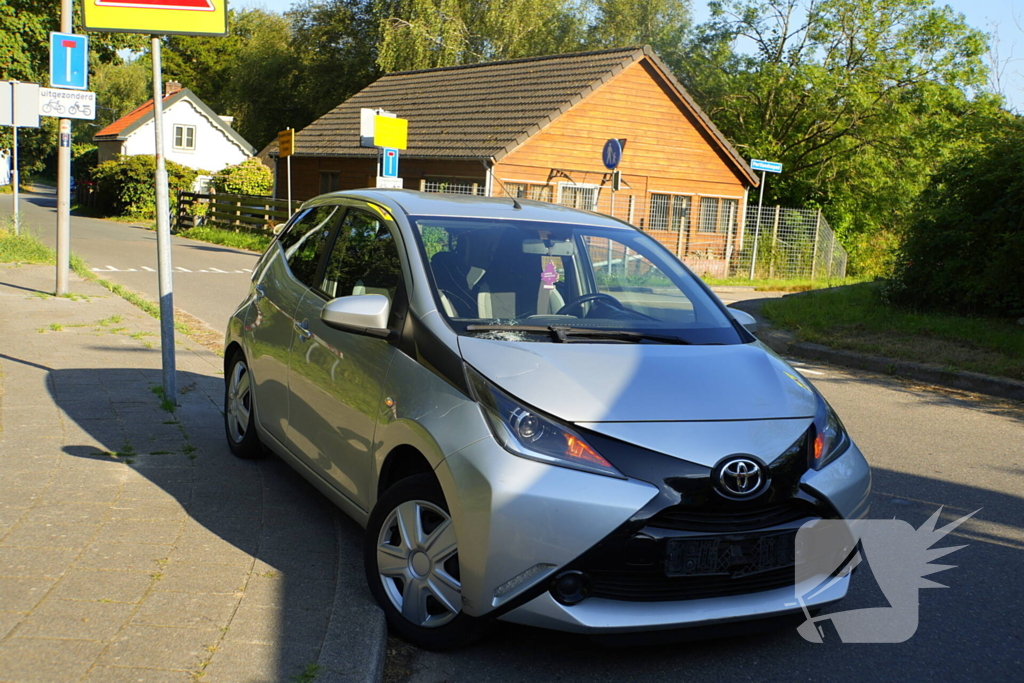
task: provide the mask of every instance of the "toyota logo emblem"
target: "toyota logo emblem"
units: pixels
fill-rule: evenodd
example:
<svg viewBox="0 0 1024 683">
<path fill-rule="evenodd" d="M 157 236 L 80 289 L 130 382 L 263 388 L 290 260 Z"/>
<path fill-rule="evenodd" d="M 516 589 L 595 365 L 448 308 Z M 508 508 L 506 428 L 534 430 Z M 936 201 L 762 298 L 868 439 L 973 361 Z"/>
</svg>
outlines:
<svg viewBox="0 0 1024 683">
<path fill-rule="evenodd" d="M 729 497 L 736 498 L 744 498 L 752 496 L 762 490 L 767 480 L 766 472 L 762 466 L 751 458 L 743 457 L 733 457 L 720 464 L 717 474 L 718 484 L 722 493 Z"/>
</svg>

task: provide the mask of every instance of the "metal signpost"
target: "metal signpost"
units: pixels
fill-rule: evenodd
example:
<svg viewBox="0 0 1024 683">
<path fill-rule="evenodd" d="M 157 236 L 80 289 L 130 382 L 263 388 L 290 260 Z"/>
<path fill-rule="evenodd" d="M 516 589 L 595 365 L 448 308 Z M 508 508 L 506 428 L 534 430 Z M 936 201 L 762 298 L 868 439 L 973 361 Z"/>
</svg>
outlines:
<svg viewBox="0 0 1024 683">
<path fill-rule="evenodd" d="M 764 189 L 766 182 L 766 172 L 777 173 L 782 173 L 782 163 L 754 159 L 756 160 L 751 160 L 750 166 L 753 170 L 762 172 L 760 187 L 759 201 L 757 215 L 757 224 L 755 228 L 755 234 L 749 275 L 749 279 L 753 280 L 755 275 L 755 271 L 758 249 Z"/>
<path fill-rule="evenodd" d="M 227 34 L 227 0 L 88 0 L 83 1 L 84 28 L 90 31 L 142 33 L 151 35 L 153 97 L 155 132 L 155 185 L 157 236 L 157 253 L 164 397 L 177 404 L 175 369 L 174 319 L 168 187 L 164 149 L 162 68 L 161 61 L 161 35 L 187 35 L 222 36 Z M 70 0 L 62 0 L 62 7 L 66 5 L 67 27 L 62 23 L 62 30 L 70 31 Z"/>
<path fill-rule="evenodd" d="M 12 148 L 12 177 L 14 196 L 13 214 L 15 234 L 20 234 L 19 187 L 20 180 L 18 158 L 18 127 L 39 127 L 38 104 L 39 85 L 31 83 L 0 82 L 0 125 L 11 126 L 13 135 Z"/>
<path fill-rule="evenodd" d="M 295 131 L 292 127 L 287 130 L 283 130 L 277 134 L 277 157 L 279 160 L 283 158 L 287 159 L 288 169 L 288 217 L 291 218 L 292 212 L 292 156 L 295 152 Z"/>
</svg>

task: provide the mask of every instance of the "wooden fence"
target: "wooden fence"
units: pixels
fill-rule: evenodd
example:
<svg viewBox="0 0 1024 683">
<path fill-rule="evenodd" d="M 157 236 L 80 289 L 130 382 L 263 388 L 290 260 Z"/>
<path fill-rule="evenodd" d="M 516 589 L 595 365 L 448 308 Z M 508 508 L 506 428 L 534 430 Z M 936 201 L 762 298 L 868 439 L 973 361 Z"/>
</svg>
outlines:
<svg viewBox="0 0 1024 683">
<path fill-rule="evenodd" d="M 295 210 L 301 205 L 301 201 L 292 201 L 290 208 L 287 200 L 270 197 L 228 194 L 224 193 L 204 194 L 189 192 L 179 192 L 176 212 L 174 216 L 174 226 L 178 231 L 201 225 L 252 232 L 273 233 L 276 227 L 284 224 Z"/>
</svg>

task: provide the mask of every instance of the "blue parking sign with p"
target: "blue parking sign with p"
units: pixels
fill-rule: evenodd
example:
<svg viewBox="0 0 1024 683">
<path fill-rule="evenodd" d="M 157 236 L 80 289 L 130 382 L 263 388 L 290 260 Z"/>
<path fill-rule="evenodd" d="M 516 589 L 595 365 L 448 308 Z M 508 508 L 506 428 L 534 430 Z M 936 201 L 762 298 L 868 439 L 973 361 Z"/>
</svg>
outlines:
<svg viewBox="0 0 1024 683">
<path fill-rule="evenodd" d="M 88 90 L 88 36 L 65 33 L 51 32 L 50 37 L 50 87 Z"/>
</svg>

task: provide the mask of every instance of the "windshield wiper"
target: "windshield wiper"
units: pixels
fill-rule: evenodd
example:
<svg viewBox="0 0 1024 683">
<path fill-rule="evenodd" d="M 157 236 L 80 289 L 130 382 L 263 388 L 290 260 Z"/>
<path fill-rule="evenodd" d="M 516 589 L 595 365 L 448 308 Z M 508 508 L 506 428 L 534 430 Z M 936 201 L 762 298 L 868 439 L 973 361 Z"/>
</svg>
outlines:
<svg viewBox="0 0 1024 683">
<path fill-rule="evenodd" d="M 569 337 L 585 337 L 595 339 L 605 339 L 631 342 L 650 341 L 672 344 L 688 345 L 692 343 L 673 336 L 626 330 L 616 330 L 589 328 L 579 328 L 561 325 L 536 326 L 518 325 L 468 325 L 466 330 L 470 332 L 502 331 L 507 332 L 518 332 L 548 334 L 552 336 L 553 341 L 564 343 L 570 342 Z"/>
</svg>

